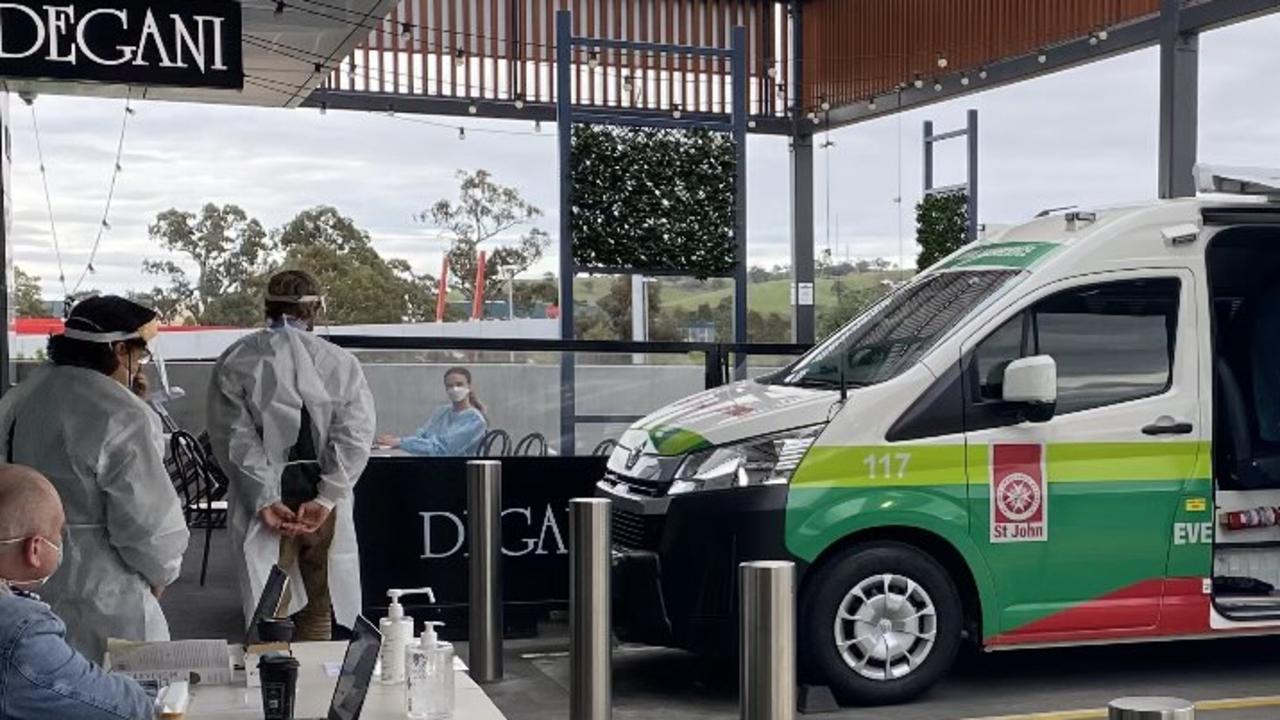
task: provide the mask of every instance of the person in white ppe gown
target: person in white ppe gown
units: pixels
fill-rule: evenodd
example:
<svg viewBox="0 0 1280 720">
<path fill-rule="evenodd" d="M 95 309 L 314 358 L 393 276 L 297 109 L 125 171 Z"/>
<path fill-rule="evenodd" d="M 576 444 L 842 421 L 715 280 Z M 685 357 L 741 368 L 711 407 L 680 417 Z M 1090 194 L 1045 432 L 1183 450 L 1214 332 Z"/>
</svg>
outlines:
<svg viewBox="0 0 1280 720">
<path fill-rule="evenodd" d="M 108 637 L 140 641 L 169 639 L 168 626 L 158 600 L 164 588 L 178 578 L 189 535 L 180 503 L 164 465 L 164 442 L 159 417 L 129 389 L 149 357 L 148 343 L 159 333 L 156 312 L 122 298 L 106 296 L 86 299 L 75 306 L 65 324 L 65 333 L 49 338 L 50 361 L 0 399 L 0 459 L 29 466 L 46 476 L 60 495 L 67 519 L 63 566 L 41 592 L 68 627 L 67 642 L 92 660 L 102 661 Z"/>
<path fill-rule="evenodd" d="M 270 278 L 266 301 L 267 328 L 241 339 L 225 351 L 215 366 L 208 404 L 208 430 L 216 458 L 229 478 L 229 527 L 234 549 L 243 559 L 238 570 L 245 617 L 249 618 L 273 563 L 279 562 L 291 577 L 288 613 L 296 618 L 295 640 L 324 640 L 330 637 L 331 618 L 349 629 L 360 611 L 360 578 L 357 541 L 352 516 L 353 490 L 368 461 L 376 428 L 374 402 L 359 362 L 352 354 L 310 333 L 321 301 L 318 282 L 302 271 L 285 271 Z"/>
</svg>

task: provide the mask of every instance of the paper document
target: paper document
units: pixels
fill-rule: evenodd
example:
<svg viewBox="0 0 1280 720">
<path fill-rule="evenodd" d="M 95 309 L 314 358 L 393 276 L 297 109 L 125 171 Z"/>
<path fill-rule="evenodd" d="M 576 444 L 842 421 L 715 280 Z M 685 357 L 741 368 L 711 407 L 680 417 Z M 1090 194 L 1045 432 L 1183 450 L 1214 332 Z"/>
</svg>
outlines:
<svg viewBox="0 0 1280 720">
<path fill-rule="evenodd" d="M 189 640 L 170 642 L 135 642 L 112 639 L 108 641 L 109 668 L 138 680 L 150 680 L 165 683 L 184 681 L 206 685 L 230 684 L 232 680 L 232 666 L 229 647 L 225 640 Z"/>
</svg>

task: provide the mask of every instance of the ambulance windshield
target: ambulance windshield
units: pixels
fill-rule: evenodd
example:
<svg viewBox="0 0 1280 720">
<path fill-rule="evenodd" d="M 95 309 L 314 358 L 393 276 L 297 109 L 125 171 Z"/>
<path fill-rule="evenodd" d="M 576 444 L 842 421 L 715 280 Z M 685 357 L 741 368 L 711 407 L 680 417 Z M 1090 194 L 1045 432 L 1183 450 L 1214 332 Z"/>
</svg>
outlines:
<svg viewBox="0 0 1280 720">
<path fill-rule="evenodd" d="M 919 360 L 938 340 L 971 312 L 1006 286 L 1021 271 L 1009 269 L 943 271 L 926 276 L 894 292 L 835 333 L 792 366 L 773 377 L 771 381 L 777 384 L 839 388 L 842 382 L 849 387 L 873 385 L 895 377 Z"/>
</svg>

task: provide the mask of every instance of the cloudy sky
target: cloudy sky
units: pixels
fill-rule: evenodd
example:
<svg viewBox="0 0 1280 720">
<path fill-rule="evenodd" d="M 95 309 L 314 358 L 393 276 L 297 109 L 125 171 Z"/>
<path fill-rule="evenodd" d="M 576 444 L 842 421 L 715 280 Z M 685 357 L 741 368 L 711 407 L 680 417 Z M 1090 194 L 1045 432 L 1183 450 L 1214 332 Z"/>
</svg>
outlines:
<svg viewBox="0 0 1280 720">
<path fill-rule="evenodd" d="M 531 123 L 461 121 L 469 130 L 462 141 L 455 127 L 436 128 L 407 119 L 357 113 L 250 109 L 149 102 L 137 104 L 124 145 L 123 166 L 102 248 L 84 287 L 114 292 L 151 287 L 154 280 L 141 274 L 141 261 L 164 256 L 147 239 L 146 224 L 166 208 L 196 210 L 206 202 L 238 204 L 271 228 L 309 206 L 332 203 L 369 231 L 382 254 L 407 258 L 419 272 L 438 273 L 444 243 L 437 231 L 412 219 L 438 198 L 453 196 L 455 171 L 485 168 L 547 212 L 541 226 L 555 235 L 557 195 L 553 127 L 537 135 Z M 1158 54 L 1151 50 L 830 133 L 833 146 L 815 153 L 817 246 L 845 256 L 914 259 L 911 210 L 920 195 L 920 125 L 931 118 L 941 130 L 961 126 L 966 108 L 980 110 L 981 134 L 980 220 L 987 223 L 1016 223 L 1049 206 L 1114 204 L 1155 197 Z M 1205 162 L 1280 166 L 1280 99 L 1266 91 L 1261 69 L 1280 66 L 1280 15 L 1217 31 L 1201 39 L 1200 157 Z M 124 101 L 44 96 L 37 100 L 41 137 L 65 273 L 71 286 L 83 271 L 103 213 Z M 15 99 L 11 108 L 13 143 L 14 251 L 17 265 L 40 276 L 47 297 L 61 297 L 30 111 Z M 749 146 L 749 248 L 752 264 L 787 262 L 787 147 L 781 138 L 753 138 Z M 954 141 L 939 149 L 939 184 L 963 178 L 962 142 Z M 904 203 L 895 206 L 900 181 Z"/>
</svg>

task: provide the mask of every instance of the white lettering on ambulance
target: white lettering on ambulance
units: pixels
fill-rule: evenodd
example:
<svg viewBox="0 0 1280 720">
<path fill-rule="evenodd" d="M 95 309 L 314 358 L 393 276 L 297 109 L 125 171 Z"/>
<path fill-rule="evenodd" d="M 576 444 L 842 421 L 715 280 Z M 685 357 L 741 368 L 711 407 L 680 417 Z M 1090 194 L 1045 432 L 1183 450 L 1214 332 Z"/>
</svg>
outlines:
<svg viewBox="0 0 1280 720">
<path fill-rule="evenodd" d="M 1207 544 L 1212 542 L 1214 530 L 1212 522 L 1176 522 L 1173 529 L 1174 533 L 1173 542 L 1175 546 L 1198 544 Z"/>
</svg>

